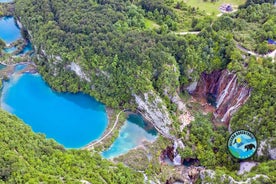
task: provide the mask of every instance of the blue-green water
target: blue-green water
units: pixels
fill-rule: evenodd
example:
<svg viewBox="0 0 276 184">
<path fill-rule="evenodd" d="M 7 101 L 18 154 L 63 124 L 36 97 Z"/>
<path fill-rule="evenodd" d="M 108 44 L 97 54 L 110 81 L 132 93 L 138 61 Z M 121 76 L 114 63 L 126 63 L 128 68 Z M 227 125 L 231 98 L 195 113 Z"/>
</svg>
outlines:
<svg viewBox="0 0 276 184">
<path fill-rule="evenodd" d="M 5 68 L 7 66 L 0 64 L 0 70 Z"/>
<path fill-rule="evenodd" d="M 144 121 L 143 120 L 141 116 L 136 114 L 130 114 L 125 124 L 121 129 L 118 137 L 114 142 L 110 148 L 102 153 L 102 157 L 110 159 L 126 153 L 130 150 L 142 144 L 142 142 L 146 140 L 147 141 L 151 142 L 155 140 L 157 136 L 157 131 L 152 127 L 151 127 Z"/>
<path fill-rule="evenodd" d="M 12 47 L 10 48 L 4 48 L 4 52 L 11 54 L 12 53 L 18 49 L 16 47 Z"/>
<path fill-rule="evenodd" d="M 15 1 L 13 0 L 0 0 L 0 3 L 9 3 Z"/>
<path fill-rule="evenodd" d="M 25 54 L 28 52 L 33 50 L 31 42 L 28 42 L 28 43 L 18 55 Z"/>
<path fill-rule="evenodd" d="M 17 64 L 14 68 L 14 72 L 16 72 L 21 71 L 27 67 L 27 65 L 25 64 Z"/>
<path fill-rule="evenodd" d="M 40 75 L 36 74 L 22 74 L 24 75 L 14 74 L 9 82 L 5 82 L 1 98 L 1 107 L 22 119 L 26 123 L 31 126 L 34 131 L 44 133 L 47 138 L 52 138 L 63 145 L 67 148 L 79 148 L 85 145 L 91 141 L 99 138 L 107 127 L 108 122 L 105 110 L 105 106 L 94 99 L 87 95 L 81 94 L 57 93 L 51 90 L 51 89 L 44 81 Z"/>
<path fill-rule="evenodd" d="M 19 28 L 15 23 L 15 21 L 13 17 L 10 16 L 6 17 L 8 16 L 0 18 L 0 38 L 8 44 L 9 44 L 21 38 L 21 33 Z"/>
<path fill-rule="evenodd" d="M 32 45 L 31 42 L 26 43 L 28 44 L 16 55 L 20 55 L 19 56 L 27 53 L 31 51 L 33 51 Z M 5 48 L 3 49 L 4 51 L 5 52 L 10 54 L 17 50 L 17 47 L 13 47 L 9 48 Z"/>
</svg>

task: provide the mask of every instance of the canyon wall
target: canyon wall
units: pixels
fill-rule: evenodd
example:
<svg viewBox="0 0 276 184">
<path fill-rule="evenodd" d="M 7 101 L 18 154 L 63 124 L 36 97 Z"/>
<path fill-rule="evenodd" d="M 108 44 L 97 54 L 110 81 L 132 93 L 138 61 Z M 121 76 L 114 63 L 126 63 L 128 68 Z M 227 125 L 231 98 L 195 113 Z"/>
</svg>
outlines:
<svg viewBox="0 0 276 184">
<path fill-rule="evenodd" d="M 239 83 L 238 80 L 237 75 L 226 70 L 222 70 L 218 71 L 214 71 L 209 74 L 203 72 L 201 76 L 194 91 L 191 91 L 191 94 L 196 98 L 204 101 L 215 106 L 215 110 L 213 113 L 215 122 L 220 122 L 224 123 L 228 126 L 231 117 L 237 110 L 241 105 L 243 105 L 250 96 L 251 90 L 246 84 Z"/>
<path fill-rule="evenodd" d="M 145 93 L 142 95 L 134 95 L 135 100 L 137 105 L 137 111 L 142 114 L 145 119 L 153 124 L 153 125 L 157 130 L 157 131 L 165 137 L 171 139 L 175 139 L 175 137 L 174 136 L 170 134 L 170 130 L 172 122 L 172 120 L 168 112 L 169 112 L 165 104 L 159 95 L 154 92 L 155 91 L 151 91 L 147 93 Z"/>
</svg>

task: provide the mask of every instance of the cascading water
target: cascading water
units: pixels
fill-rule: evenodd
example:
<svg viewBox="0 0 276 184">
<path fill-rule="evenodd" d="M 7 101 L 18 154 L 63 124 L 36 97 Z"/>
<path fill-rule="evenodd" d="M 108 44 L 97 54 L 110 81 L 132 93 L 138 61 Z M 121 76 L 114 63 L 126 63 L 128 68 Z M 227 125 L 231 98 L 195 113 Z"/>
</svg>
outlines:
<svg viewBox="0 0 276 184">
<path fill-rule="evenodd" d="M 244 104 L 249 97 L 251 90 L 245 85 L 240 85 L 238 82 L 238 78 L 236 74 L 232 73 L 227 70 L 223 70 L 219 71 L 214 71 L 210 74 L 202 73 L 201 77 L 194 92 L 192 93 L 195 98 L 204 99 L 208 101 L 208 97 L 213 96 L 211 97 L 216 97 L 215 101 L 216 107 L 214 114 L 213 112 L 215 122 L 222 122 L 228 125 L 231 117 L 237 110 L 240 106 Z"/>
<path fill-rule="evenodd" d="M 215 107 L 219 108 L 222 103 L 227 95 L 231 94 L 231 93 L 235 88 L 236 84 L 235 86 L 237 80 L 235 79 L 237 79 L 235 75 L 234 75 L 227 85 L 226 87 L 218 97 L 217 100 L 217 106 Z M 230 85 L 231 87 L 233 83 L 233 87 L 231 88 L 231 92 L 229 94 L 229 91 Z"/>
<path fill-rule="evenodd" d="M 241 90 L 238 98 L 236 104 L 228 109 L 227 112 L 226 112 L 221 120 L 222 122 L 226 121 L 226 119 L 232 115 L 243 103 L 243 101 L 246 101 L 250 96 L 250 91 L 249 91 L 244 88 L 241 89 Z"/>
<path fill-rule="evenodd" d="M 178 165 L 182 165 L 181 159 L 182 160 L 180 155 L 179 155 L 177 151 L 178 145 L 177 141 L 174 141 L 174 150 L 173 151 L 174 155 L 173 164 L 177 166 Z"/>
</svg>

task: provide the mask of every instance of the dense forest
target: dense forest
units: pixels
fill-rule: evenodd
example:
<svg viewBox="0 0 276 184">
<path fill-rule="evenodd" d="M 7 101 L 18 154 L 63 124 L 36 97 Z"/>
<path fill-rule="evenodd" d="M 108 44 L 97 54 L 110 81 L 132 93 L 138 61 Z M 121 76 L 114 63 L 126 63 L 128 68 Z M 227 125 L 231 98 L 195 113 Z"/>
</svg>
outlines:
<svg viewBox="0 0 276 184">
<path fill-rule="evenodd" d="M 276 46 L 267 44 L 267 39 L 276 39 L 276 19 L 275 15 L 276 13 L 276 9 L 274 5 L 268 4 L 263 4 L 261 5 L 253 5 L 246 8 L 240 9 L 237 13 L 226 15 L 221 18 L 217 20 L 213 26 L 213 29 L 217 31 L 221 30 L 226 31 L 230 31 L 233 33 L 235 41 L 239 44 L 248 49 L 256 52 L 260 54 L 265 54 L 269 52 L 275 50 Z"/>
<path fill-rule="evenodd" d="M 91 95 L 111 107 L 127 108 L 136 106 L 133 100 L 133 95 L 155 90 L 163 99 L 184 88 L 191 82 L 197 80 L 202 72 L 210 72 L 216 69 L 227 69 L 238 74 L 240 82 L 245 82 L 253 89 L 250 99 L 235 115 L 230 122 L 233 130 L 243 128 L 248 129 L 255 133 L 261 141 L 276 135 L 275 118 L 276 71 L 275 64 L 269 59 L 251 56 L 240 51 L 237 44 L 259 54 L 265 54 L 273 50 L 275 46 L 267 44 L 267 38 L 276 39 L 276 8 L 268 1 L 249 1 L 236 12 L 219 17 L 215 20 L 204 13 L 181 2 L 166 0 L 140 1 L 116 0 L 77 0 L 73 1 L 55 0 L 38 1 L 34 0 L 17 0 L 15 13 L 29 32 L 32 41 L 36 48 L 37 63 L 39 71 L 46 80 L 55 90 L 75 92 L 82 91 Z M 0 137 L 6 140 L 14 140 L 14 144 L 7 143 L 2 146 L 3 152 L 7 153 L 7 159 L 3 159 L 2 163 L 10 163 L 2 172 L 2 179 L 12 183 L 16 181 L 26 181 L 34 177 L 34 182 L 46 179 L 57 181 L 61 180 L 74 182 L 82 179 L 100 183 L 102 179 L 109 182 L 129 183 L 128 180 L 134 183 L 141 183 L 141 175 L 120 165 L 115 165 L 103 160 L 96 154 L 91 156 L 88 152 L 70 150 L 66 151 L 61 147 L 39 135 L 32 134 L 29 129 L 24 130 L 34 138 L 28 138 L 18 133 L 18 140 L 12 137 L 12 133 L 18 125 L 10 123 L 13 128 L 8 131 L 4 131 L 6 127 L 0 128 L 8 135 Z M 195 120 L 181 132 L 176 132 L 187 144 L 185 150 L 179 150 L 182 157 L 198 158 L 206 168 L 216 169 L 225 172 L 234 172 L 238 167 L 238 161 L 229 156 L 224 145 L 229 134 L 226 128 L 214 126 L 208 116 L 196 115 Z M 264 162 L 255 170 L 265 174 L 272 169 L 273 162 Z M 72 63 L 77 64 L 82 70 L 83 74 L 78 76 L 72 69 Z M 18 121 L 16 118 L 1 112 L 2 119 L 9 121 Z M 189 34 L 184 36 L 177 33 L 188 31 L 201 31 L 198 35 Z M 23 140 L 31 143 L 25 145 L 18 142 Z M 270 175 L 275 182 L 275 174 L 271 171 Z M 175 107 L 171 106 L 170 110 L 173 115 Z M 189 137 L 186 138 L 186 132 L 189 128 Z M 108 173 L 107 168 L 115 168 Z M 38 150 L 39 156 L 33 157 Z M 66 167 L 61 164 L 69 162 Z M 93 178 L 99 179 L 99 181 L 90 180 Z M 33 168 L 27 170 L 29 164 Z M 167 106 L 173 105 L 168 101 Z M 26 168 L 19 171 L 19 167 Z M 29 154 L 26 149 L 32 150 Z M 28 173 L 23 176 L 21 172 Z M 264 161 L 269 160 L 265 156 Z M 84 169 L 78 170 L 79 166 Z"/>
<path fill-rule="evenodd" d="M 42 182 L 47 183 L 80 183 L 84 181 L 101 184 L 102 183 L 135 183 L 142 183 L 144 179 L 141 173 L 137 173 L 121 164 L 114 164 L 104 159 L 96 153 L 91 155 L 90 152 L 82 150 L 65 150 L 63 146 L 59 145 L 55 141 L 46 139 L 44 135 L 33 133 L 30 127 L 29 127 L 16 117 L 0 110 L 0 115 L 0 184 L 2 180 L 6 183 L 38 183 Z"/>
<path fill-rule="evenodd" d="M 249 100 L 235 115 L 232 120 L 231 128 L 238 129 L 245 128 L 255 132 L 259 139 L 264 140 L 262 139 L 268 138 L 275 137 L 276 133 L 276 129 L 275 125 L 276 119 L 275 115 L 276 109 L 276 87 L 275 83 L 276 77 L 276 67 L 275 62 L 272 64 L 271 60 L 259 58 L 259 59 L 254 58 L 250 58 L 246 65 L 248 64 L 246 70 L 240 67 L 240 71 L 244 77 L 244 78 L 249 84 L 253 89 L 252 95 Z"/>
<path fill-rule="evenodd" d="M 262 53 L 274 48 L 266 43 L 267 38 L 276 39 L 275 14 L 276 8 L 268 3 L 250 5 L 243 7 L 234 13 L 221 16 L 210 25 L 206 25 L 198 35 L 192 35 L 180 36 L 174 33 L 164 21 L 168 19 L 176 22 L 177 30 L 181 21 L 180 14 L 177 8 L 183 7 L 176 3 L 160 0 L 131 2 L 133 1 L 77 1 L 65 2 L 61 0 L 52 1 L 48 0 L 38 2 L 33 0 L 24 1 L 18 0 L 16 4 L 16 14 L 30 32 L 33 41 L 36 46 L 39 58 L 37 62 L 40 72 L 49 84 L 58 91 L 69 91 L 74 92 L 83 91 L 93 96 L 97 99 L 112 107 L 135 107 L 133 101 L 133 94 L 138 94 L 152 90 L 156 91 L 162 96 L 170 95 L 190 82 L 196 80 L 203 71 L 211 72 L 215 69 L 221 69 L 228 68 L 232 71 L 240 73 L 241 82 L 245 81 L 255 90 L 252 95 L 264 96 L 271 104 L 274 100 L 273 91 L 274 87 L 272 82 L 272 88 L 265 88 L 265 94 L 259 92 L 257 86 L 262 85 L 266 81 L 272 81 L 275 73 L 275 64 L 258 65 L 268 78 L 252 82 L 259 74 L 250 70 L 257 68 L 252 63 L 255 58 L 245 60 L 241 51 L 237 48 L 237 44 L 245 45 L 249 44 L 252 49 Z M 78 78 L 70 68 L 73 62 L 78 64 L 85 75 Z M 191 29 L 201 23 L 203 19 L 200 15 L 198 21 L 194 16 L 187 29 Z M 274 104 L 262 106 L 263 111 L 275 112 Z M 149 30 L 145 23 L 149 20 L 160 26 Z M 183 8 L 181 12 L 187 13 L 191 11 L 191 7 Z M 250 112 L 256 112 L 254 106 L 249 106 Z M 259 104 L 257 98 L 252 98 L 254 104 Z M 249 118 L 244 118 L 243 123 L 250 123 Z M 274 122 L 273 118 L 269 118 L 269 122 Z M 169 28 L 164 31 L 164 24 Z M 159 19 L 161 14 L 164 19 Z M 272 130 L 268 135 L 272 134 Z"/>
<path fill-rule="evenodd" d="M 21 18 L 23 23 L 30 32 L 37 47 L 38 54 L 44 53 L 44 59 L 40 55 L 39 65 L 40 72 L 53 88 L 59 91 L 69 90 L 74 92 L 81 90 L 90 94 L 109 106 L 115 107 L 129 105 L 133 95 L 155 89 L 160 92 L 167 83 L 160 86 L 160 81 L 167 81 L 172 84 L 177 84 L 178 76 L 162 75 L 164 71 L 169 73 L 173 70 L 180 70 L 180 85 L 187 84 L 190 78 L 197 78 L 200 73 L 206 69 L 210 70 L 226 67 L 235 53 L 236 48 L 232 39 L 225 39 L 225 34 L 221 32 L 215 32 L 210 28 L 203 31 L 200 37 L 193 35 L 186 38 L 178 36 L 172 32 L 166 33 L 170 30 L 168 25 L 164 23 L 155 30 L 144 27 L 145 19 L 152 17 L 151 23 L 161 24 L 163 20 L 158 21 L 160 14 L 164 14 L 165 19 L 180 21 L 174 10 L 163 1 L 155 1 L 151 2 L 145 1 L 134 3 L 127 1 L 72 1 L 66 3 L 58 0 L 52 1 L 20 1 L 16 2 L 16 14 Z M 68 67 L 73 62 L 78 63 L 89 80 L 78 81 L 74 72 L 69 72 Z M 184 12 L 188 13 L 191 9 L 187 8 Z M 56 60 L 60 55 L 63 60 Z M 153 11 L 152 16 L 147 15 Z"/>
</svg>

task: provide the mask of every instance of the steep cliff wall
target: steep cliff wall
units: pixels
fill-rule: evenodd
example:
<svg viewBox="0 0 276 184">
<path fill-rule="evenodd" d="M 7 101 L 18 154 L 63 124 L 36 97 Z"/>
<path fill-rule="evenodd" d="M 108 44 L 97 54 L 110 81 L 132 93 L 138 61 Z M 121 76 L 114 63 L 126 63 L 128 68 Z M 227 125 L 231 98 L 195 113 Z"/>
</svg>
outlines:
<svg viewBox="0 0 276 184">
<path fill-rule="evenodd" d="M 214 122 L 222 122 L 228 125 L 231 117 L 237 110 L 240 106 L 244 104 L 250 95 L 251 89 L 244 84 L 239 84 L 238 82 L 237 75 L 226 70 L 219 71 L 214 71 L 209 74 L 203 72 L 201 76 L 196 88 L 192 93 L 193 96 L 197 98 L 202 100 L 202 99 L 216 107 L 214 114 Z"/>
<path fill-rule="evenodd" d="M 173 138 L 175 137 L 170 134 L 170 129 L 172 122 L 172 121 L 168 112 L 169 112 L 161 98 L 160 98 L 155 92 L 151 91 L 149 92 L 139 96 L 138 95 L 134 95 L 137 106 L 138 105 L 137 110 L 142 114 L 144 118 L 152 123 L 158 131 L 160 133 L 165 137 L 169 138 L 170 139 L 175 139 Z"/>
</svg>

